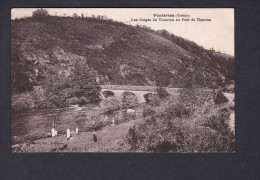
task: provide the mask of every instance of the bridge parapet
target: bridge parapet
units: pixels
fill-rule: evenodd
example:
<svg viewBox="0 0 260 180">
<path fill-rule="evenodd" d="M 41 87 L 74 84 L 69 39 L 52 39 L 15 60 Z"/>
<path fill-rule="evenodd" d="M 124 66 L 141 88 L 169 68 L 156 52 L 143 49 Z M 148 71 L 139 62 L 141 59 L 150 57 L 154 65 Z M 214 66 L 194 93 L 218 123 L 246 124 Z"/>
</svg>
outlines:
<svg viewBox="0 0 260 180">
<path fill-rule="evenodd" d="M 149 91 L 156 92 L 156 88 L 158 87 L 154 86 L 136 86 L 120 85 L 100 85 L 101 89 L 114 90 L 118 90 L 133 91 Z"/>
</svg>

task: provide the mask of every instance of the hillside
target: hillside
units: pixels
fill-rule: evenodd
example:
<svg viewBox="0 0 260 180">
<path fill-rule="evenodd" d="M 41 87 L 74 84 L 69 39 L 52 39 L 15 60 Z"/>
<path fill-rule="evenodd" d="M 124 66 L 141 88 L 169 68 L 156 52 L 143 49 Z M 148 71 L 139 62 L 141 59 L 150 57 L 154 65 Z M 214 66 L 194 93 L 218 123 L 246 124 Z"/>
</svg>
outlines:
<svg viewBox="0 0 260 180">
<path fill-rule="evenodd" d="M 191 41 L 174 35 L 164 30 L 155 31 L 145 26 L 131 26 L 99 16 L 93 18 L 73 15 L 73 17 L 66 17 L 50 16 L 47 10 L 39 9 L 33 12 L 33 17 L 11 20 L 11 48 L 12 121 L 12 152 L 179 152 L 234 152 L 235 143 L 234 128 L 234 76 L 234 57 L 211 49 L 207 50 Z"/>
<path fill-rule="evenodd" d="M 44 18 L 28 18 L 12 20 L 11 24 L 12 38 L 11 36 L 12 52 L 11 60 L 12 66 L 12 89 L 14 93 L 29 91 L 32 86 L 40 86 L 44 85 L 46 80 L 58 73 L 64 77 L 69 76 L 75 72 L 75 68 L 79 62 L 85 68 L 89 71 L 98 84 L 133 85 L 158 85 L 176 87 L 185 87 L 192 83 L 199 87 L 206 87 L 213 88 L 229 84 L 231 80 L 234 80 L 234 58 L 211 50 L 207 50 L 191 41 L 173 35 L 164 30 L 160 31 L 154 31 L 148 28 L 138 26 L 134 27 L 110 20 L 104 20 L 92 18 L 84 18 L 60 17 L 51 16 Z"/>
</svg>

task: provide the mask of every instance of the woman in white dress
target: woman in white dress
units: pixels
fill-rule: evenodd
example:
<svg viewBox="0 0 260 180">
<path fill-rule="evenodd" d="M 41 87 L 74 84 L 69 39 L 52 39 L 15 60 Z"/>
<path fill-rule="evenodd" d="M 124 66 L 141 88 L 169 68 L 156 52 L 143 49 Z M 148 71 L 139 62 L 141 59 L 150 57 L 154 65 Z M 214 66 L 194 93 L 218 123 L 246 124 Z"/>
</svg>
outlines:
<svg viewBox="0 0 260 180">
<path fill-rule="evenodd" d="M 69 126 L 66 132 L 67 132 L 67 140 L 71 139 L 70 138 L 70 129 Z"/>
</svg>

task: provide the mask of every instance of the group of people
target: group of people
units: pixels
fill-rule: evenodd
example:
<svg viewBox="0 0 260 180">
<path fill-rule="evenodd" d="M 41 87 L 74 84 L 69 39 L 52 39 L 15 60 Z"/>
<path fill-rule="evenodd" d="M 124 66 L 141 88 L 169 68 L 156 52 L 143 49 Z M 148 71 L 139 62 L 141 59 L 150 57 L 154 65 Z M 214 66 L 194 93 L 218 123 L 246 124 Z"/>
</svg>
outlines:
<svg viewBox="0 0 260 180">
<path fill-rule="evenodd" d="M 95 122 L 93 124 L 94 129 L 93 136 L 93 141 L 96 142 L 97 142 L 97 134 L 96 136 L 97 126 Z M 53 121 L 53 125 L 51 131 L 51 136 L 54 137 L 58 135 L 58 133 L 56 129 L 55 128 L 55 124 Z M 66 136 L 68 141 L 71 137 L 71 131 L 69 127 L 68 127 L 66 131 Z M 115 119 L 113 117 L 112 121 L 112 124 L 118 124 L 118 118 L 117 115 Z M 76 127 L 75 132 L 77 134 L 79 134 L 79 129 L 80 128 Z M 108 117 L 106 116 L 105 118 L 107 119 Z"/>
<path fill-rule="evenodd" d="M 70 128 L 68 127 L 66 131 L 67 140 L 69 140 L 71 136 Z M 79 128 L 77 126 L 75 130 L 76 134 L 79 134 Z"/>
<path fill-rule="evenodd" d="M 55 128 L 55 124 L 53 121 L 53 126 L 51 130 L 51 134 L 52 138 L 53 138 L 58 135 L 57 130 Z M 71 137 L 71 131 L 69 127 L 68 127 L 66 131 L 66 136 L 68 141 Z M 96 142 L 97 142 L 96 129 L 95 129 L 93 133 L 93 141 Z M 79 129 L 80 128 L 76 127 L 75 132 L 77 134 L 79 134 Z M 94 126 L 95 128 L 96 123 Z"/>
<path fill-rule="evenodd" d="M 58 132 L 55 128 L 55 124 L 54 121 L 52 127 L 51 131 L 51 135 L 53 138 L 58 135 Z M 70 139 L 71 135 L 71 132 L 69 126 L 66 131 L 66 135 L 67 139 Z M 75 130 L 76 134 L 79 134 L 79 129 L 77 126 Z"/>
</svg>

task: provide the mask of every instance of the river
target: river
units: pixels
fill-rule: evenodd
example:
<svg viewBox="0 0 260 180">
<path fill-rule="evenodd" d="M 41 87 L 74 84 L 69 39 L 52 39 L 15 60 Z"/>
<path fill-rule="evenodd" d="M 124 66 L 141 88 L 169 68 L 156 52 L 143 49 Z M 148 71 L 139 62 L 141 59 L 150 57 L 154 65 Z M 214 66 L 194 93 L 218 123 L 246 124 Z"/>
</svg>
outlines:
<svg viewBox="0 0 260 180">
<path fill-rule="evenodd" d="M 64 108 L 48 109 L 41 110 L 37 109 L 33 109 L 26 111 L 22 113 L 12 114 L 11 120 L 12 136 L 12 144 L 23 143 L 29 143 L 37 139 L 43 138 L 47 136 L 51 131 L 52 125 L 54 121 L 59 135 L 60 134 L 65 134 L 68 127 L 73 131 L 75 131 L 75 128 L 78 127 L 80 131 L 91 131 L 93 126 L 93 122 L 99 119 L 105 120 L 109 123 L 112 123 L 112 119 L 118 119 L 119 123 L 126 122 L 130 120 L 137 119 L 142 117 L 142 107 L 137 107 L 136 111 L 128 114 L 126 110 L 121 110 L 108 113 L 99 113 L 99 103 L 89 104 L 81 107 L 75 106 L 68 107 Z M 230 126 L 232 131 L 235 131 L 235 115 L 234 110 L 230 115 Z M 234 103 L 234 94 L 228 93 L 224 93 L 230 103 Z"/>
<path fill-rule="evenodd" d="M 74 106 L 63 108 L 49 109 L 41 110 L 37 109 L 29 110 L 25 112 L 16 114 L 12 114 L 12 121 L 11 125 L 12 131 L 12 144 L 23 143 L 29 143 L 37 139 L 43 138 L 47 136 L 51 131 L 52 125 L 54 121 L 59 135 L 60 134 L 65 134 L 68 127 L 73 131 L 75 131 L 75 128 L 78 127 L 80 131 L 91 131 L 93 127 L 93 122 L 98 119 L 106 120 L 109 124 L 112 120 L 117 118 L 119 123 L 126 122 L 130 120 L 139 118 L 143 115 L 137 111 L 128 114 L 126 110 L 121 110 L 108 113 L 99 113 L 99 104 L 90 104 L 80 107 Z"/>
</svg>

